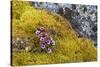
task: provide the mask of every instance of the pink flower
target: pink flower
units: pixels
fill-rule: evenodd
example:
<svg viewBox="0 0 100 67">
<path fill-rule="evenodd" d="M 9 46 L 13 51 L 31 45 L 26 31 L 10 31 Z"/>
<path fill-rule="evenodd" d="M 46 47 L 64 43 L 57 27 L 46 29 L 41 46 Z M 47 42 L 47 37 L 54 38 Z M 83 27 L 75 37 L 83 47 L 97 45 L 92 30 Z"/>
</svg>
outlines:
<svg viewBox="0 0 100 67">
<path fill-rule="evenodd" d="M 48 48 L 48 53 L 52 53 L 52 49 L 50 48 Z"/>
<path fill-rule="evenodd" d="M 45 44 L 42 44 L 41 47 L 43 49 L 46 47 Z"/>
<path fill-rule="evenodd" d="M 36 32 L 37 36 L 38 35 L 41 33 L 38 29 Z"/>
<path fill-rule="evenodd" d="M 48 45 L 52 43 L 50 42 L 52 41 L 48 40 L 46 41 Z"/>
<path fill-rule="evenodd" d="M 40 41 L 44 42 L 43 41 L 45 40 L 44 37 L 40 37 Z"/>
</svg>

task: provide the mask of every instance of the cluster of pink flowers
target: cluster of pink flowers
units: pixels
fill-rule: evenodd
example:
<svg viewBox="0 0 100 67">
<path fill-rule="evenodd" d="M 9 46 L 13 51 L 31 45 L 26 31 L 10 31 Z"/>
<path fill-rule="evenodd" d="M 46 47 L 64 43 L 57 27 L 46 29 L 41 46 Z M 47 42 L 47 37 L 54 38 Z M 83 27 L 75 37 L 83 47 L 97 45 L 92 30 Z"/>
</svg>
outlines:
<svg viewBox="0 0 100 67">
<path fill-rule="evenodd" d="M 36 30 L 36 34 L 38 35 L 39 40 L 41 44 L 41 48 L 44 49 L 46 49 L 48 53 L 52 53 L 52 49 L 51 46 L 55 45 L 55 42 L 50 35 L 50 34 L 44 27 L 40 27 L 40 28 Z"/>
</svg>

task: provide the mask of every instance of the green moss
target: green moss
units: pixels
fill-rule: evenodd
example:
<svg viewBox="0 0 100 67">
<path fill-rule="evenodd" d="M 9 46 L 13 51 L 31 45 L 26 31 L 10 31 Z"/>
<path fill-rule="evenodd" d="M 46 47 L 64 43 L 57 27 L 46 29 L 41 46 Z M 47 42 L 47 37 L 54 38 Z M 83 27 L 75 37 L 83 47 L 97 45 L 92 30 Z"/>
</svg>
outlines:
<svg viewBox="0 0 100 67">
<path fill-rule="evenodd" d="M 28 45 L 38 45 L 35 32 L 37 28 L 42 26 L 45 27 L 50 30 L 51 34 L 53 38 L 56 42 L 56 45 L 54 46 L 54 50 L 52 54 L 41 53 L 37 52 L 38 53 L 31 52 L 27 52 L 23 51 L 19 52 L 13 52 L 13 56 L 12 58 L 13 64 L 14 66 L 18 65 L 41 64 L 64 63 L 74 62 L 91 61 L 96 61 L 97 59 L 97 50 L 94 46 L 93 44 L 94 44 L 90 39 L 84 38 L 78 38 L 78 34 L 73 30 L 70 24 L 70 22 L 65 19 L 57 14 L 49 12 L 50 11 L 44 10 L 36 9 L 31 6 L 29 2 L 19 2 L 14 1 L 16 2 L 11 2 L 13 3 L 12 8 L 13 13 L 12 18 L 12 34 L 13 38 L 20 37 L 33 37 L 32 41 L 31 39 Z"/>
</svg>

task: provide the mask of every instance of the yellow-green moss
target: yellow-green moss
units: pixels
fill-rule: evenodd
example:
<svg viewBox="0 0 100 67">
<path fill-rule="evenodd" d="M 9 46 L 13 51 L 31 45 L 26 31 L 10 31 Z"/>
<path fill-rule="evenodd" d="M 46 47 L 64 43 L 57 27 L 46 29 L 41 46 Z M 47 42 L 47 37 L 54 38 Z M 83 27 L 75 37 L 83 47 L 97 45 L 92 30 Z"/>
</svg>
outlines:
<svg viewBox="0 0 100 67">
<path fill-rule="evenodd" d="M 13 52 L 13 56 L 12 58 L 13 64 L 14 66 L 18 65 L 22 65 L 37 64 L 42 64 L 59 63 L 65 63 L 74 62 L 91 61 L 96 61 L 97 59 L 97 50 L 94 46 L 92 41 L 86 38 L 78 38 L 76 33 L 72 28 L 70 24 L 67 20 L 55 13 L 52 13 L 46 10 L 37 9 L 32 7 L 29 2 L 15 1 L 16 2 L 11 2 L 13 3 L 12 6 L 12 34 L 13 38 L 18 37 L 25 37 L 36 36 L 35 33 L 35 32 L 37 28 L 42 26 L 53 31 L 52 36 L 56 42 L 56 45 L 54 47 L 55 51 L 51 54 L 41 53 L 37 53 L 23 52 L 25 51 L 19 52 Z M 33 43 L 31 42 L 30 42 L 31 44 Z M 34 42 L 34 39 L 33 40 Z"/>
</svg>

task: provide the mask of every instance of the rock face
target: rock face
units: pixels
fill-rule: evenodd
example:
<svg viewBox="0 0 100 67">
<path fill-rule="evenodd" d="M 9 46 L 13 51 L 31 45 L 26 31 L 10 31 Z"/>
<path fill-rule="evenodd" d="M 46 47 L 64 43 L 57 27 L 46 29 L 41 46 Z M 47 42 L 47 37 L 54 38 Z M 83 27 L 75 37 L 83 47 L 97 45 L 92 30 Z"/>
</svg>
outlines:
<svg viewBox="0 0 100 67">
<path fill-rule="evenodd" d="M 55 12 L 59 14 L 70 21 L 72 25 L 73 29 L 75 29 L 79 35 L 79 37 L 85 37 L 89 38 L 94 41 L 96 47 L 97 45 L 97 6 L 95 5 L 80 5 L 76 4 L 78 5 L 72 4 L 68 4 L 54 3 L 45 3 L 41 2 L 43 3 L 36 2 L 32 4 L 36 6 L 35 7 L 43 9 L 48 9 L 50 11 Z"/>
<path fill-rule="evenodd" d="M 87 37 L 91 39 L 95 42 L 95 47 L 97 43 L 97 7 L 92 5 L 91 6 L 87 5 L 71 5 L 71 7 L 66 7 L 65 8 L 64 17 L 67 18 L 67 17 L 66 16 L 70 14 L 70 17 L 68 17 L 69 21 L 70 20 L 73 27 L 80 35 L 80 36 Z M 67 10 L 65 9 L 67 8 Z"/>
</svg>

